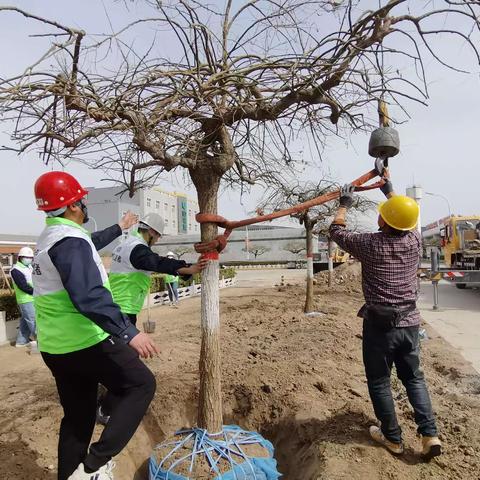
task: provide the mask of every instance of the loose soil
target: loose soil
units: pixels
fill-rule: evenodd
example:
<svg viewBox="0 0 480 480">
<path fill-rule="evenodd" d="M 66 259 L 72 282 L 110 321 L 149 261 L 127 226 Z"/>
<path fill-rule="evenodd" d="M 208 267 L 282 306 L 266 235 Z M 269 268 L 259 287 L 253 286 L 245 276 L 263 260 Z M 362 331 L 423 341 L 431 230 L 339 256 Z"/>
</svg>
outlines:
<svg viewBox="0 0 480 480">
<path fill-rule="evenodd" d="M 321 315 L 308 317 L 302 313 L 304 289 L 300 286 L 280 286 L 274 289 L 232 288 L 221 292 L 223 399 L 224 422 L 260 432 L 274 443 L 280 470 L 286 480 L 386 479 L 413 480 L 427 479 L 478 480 L 480 476 L 480 378 L 465 360 L 432 330 L 427 327 L 429 339 L 423 342 L 423 363 L 446 454 L 428 463 L 423 463 L 415 450 L 418 446 L 412 412 L 402 386 L 393 375 L 392 384 L 407 449 L 403 456 L 396 458 L 372 442 L 368 435 L 368 427 L 374 420 L 363 371 L 361 352 L 361 321 L 355 315 L 362 303 L 358 264 L 336 269 L 336 282 L 330 290 L 326 285 L 326 274 L 318 274 L 315 289 L 315 308 Z M 151 311 L 158 324 L 154 337 L 161 349 L 160 357 L 146 362 L 156 375 L 158 386 L 154 400 L 142 424 L 124 452 L 117 457 L 116 480 L 146 480 L 146 462 L 154 447 L 180 428 L 194 425 L 198 395 L 199 317 L 199 298 L 183 301 L 178 310 L 163 306 Z M 28 355 L 24 349 L 0 348 L 1 381 L 0 391 L 0 480 L 55 480 L 57 428 L 62 417 L 53 380 L 39 355 Z"/>
</svg>

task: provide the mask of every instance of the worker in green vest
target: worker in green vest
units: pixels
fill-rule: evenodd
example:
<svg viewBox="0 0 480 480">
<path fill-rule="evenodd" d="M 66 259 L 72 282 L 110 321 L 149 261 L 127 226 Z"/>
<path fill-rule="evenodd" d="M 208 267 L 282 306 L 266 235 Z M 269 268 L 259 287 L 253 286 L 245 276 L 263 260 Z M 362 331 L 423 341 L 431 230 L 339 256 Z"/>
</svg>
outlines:
<svg viewBox="0 0 480 480">
<path fill-rule="evenodd" d="M 35 348 L 36 333 L 35 314 L 33 299 L 32 272 L 33 250 L 28 247 L 22 247 L 19 252 L 17 262 L 10 272 L 13 283 L 17 303 L 21 313 L 20 322 L 15 347 L 24 347 L 30 345 Z"/>
<path fill-rule="evenodd" d="M 156 384 L 153 374 L 140 359 L 151 357 L 159 352 L 150 337 L 136 328 L 112 300 L 107 274 L 97 250 L 108 244 L 125 229 L 130 228 L 135 222 L 125 222 L 91 235 L 82 225 L 88 221 L 88 211 L 85 199 L 87 192 L 74 177 L 65 172 L 53 171 L 39 176 L 34 189 L 38 209 L 46 213 L 46 225 L 37 242 L 32 271 L 34 298 L 38 331 L 39 349 L 43 359 L 53 375 L 64 414 L 61 422 L 58 449 L 58 467 L 57 480 L 113 480 L 113 463 L 111 459 L 127 445 L 141 421 L 154 395 Z M 100 383 L 116 396 L 117 400 L 111 420 L 95 443 L 90 444 L 95 425 L 98 387 Z"/>
<path fill-rule="evenodd" d="M 109 278 L 113 299 L 134 326 L 137 322 L 137 316 L 143 307 L 146 298 L 150 291 L 151 277 L 152 272 L 165 273 L 176 277 L 180 275 L 185 278 L 204 269 L 208 261 L 201 259 L 197 263 L 192 265 L 185 262 L 161 256 L 152 251 L 151 247 L 161 238 L 164 228 L 164 222 L 162 217 L 155 213 L 149 213 L 138 223 L 138 228 L 129 235 L 126 240 L 116 247 L 112 254 L 112 260 Z M 99 397 L 96 418 L 98 423 L 105 425 L 109 423 L 111 413 L 114 409 L 117 401 L 116 396 L 106 392 L 102 392 Z"/>
<path fill-rule="evenodd" d="M 138 314 L 142 308 L 149 292 L 152 272 L 164 273 L 178 279 L 179 276 L 186 277 L 202 271 L 208 260 L 199 259 L 198 263 L 188 264 L 184 261 L 158 255 L 151 248 L 162 236 L 164 228 L 164 222 L 162 217 L 155 213 L 149 213 L 138 223 L 138 229 L 129 235 L 127 239 L 114 249 L 112 256 L 112 262 L 109 277 L 113 298 L 123 313 L 127 314 L 133 324 L 136 324 Z"/>
<path fill-rule="evenodd" d="M 165 282 L 170 302 L 170 306 L 178 308 L 178 304 L 179 298 L 178 293 L 179 275 L 174 275 L 166 274 L 165 277 Z M 169 251 L 166 256 L 166 257 L 171 259 L 175 259 L 175 255 L 173 252 Z"/>
</svg>

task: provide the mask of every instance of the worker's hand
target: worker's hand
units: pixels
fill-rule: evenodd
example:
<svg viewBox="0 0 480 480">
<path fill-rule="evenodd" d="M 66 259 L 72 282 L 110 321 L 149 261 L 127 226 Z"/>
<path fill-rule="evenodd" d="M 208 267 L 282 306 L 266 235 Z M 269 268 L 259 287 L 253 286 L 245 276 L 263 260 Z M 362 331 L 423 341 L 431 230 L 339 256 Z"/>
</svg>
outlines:
<svg viewBox="0 0 480 480">
<path fill-rule="evenodd" d="M 129 345 L 138 353 L 141 358 L 151 358 L 154 356 L 160 354 L 155 344 L 152 340 L 147 334 L 140 332 L 134 337 L 130 340 Z"/>
<path fill-rule="evenodd" d="M 134 225 L 138 223 L 138 215 L 137 215 L 130 211 L 127 211 L 120 221 L 118 223 L 122 231 L 127 230 Z"/>
<path fill-rule="evenodd" d="M 182 275 L 192 275 L 200 272 L 205 269 L 208 263 L 208 260 L 203 258 L 204 257 L 199 257 L 197 263 L 193 264 L 189 267 L 183 267 L 177 270 L 178 273 Z"/>
<path fill-rule="evenodd" d="M 341 188 L 340 193 L 340 206 L 348 209 L 349 208 L 353 205 L 354 201 L 354 196 L 353 194 L 355 190 L 355 186 L 351 184 L 346 184 Z"/>
</svg>

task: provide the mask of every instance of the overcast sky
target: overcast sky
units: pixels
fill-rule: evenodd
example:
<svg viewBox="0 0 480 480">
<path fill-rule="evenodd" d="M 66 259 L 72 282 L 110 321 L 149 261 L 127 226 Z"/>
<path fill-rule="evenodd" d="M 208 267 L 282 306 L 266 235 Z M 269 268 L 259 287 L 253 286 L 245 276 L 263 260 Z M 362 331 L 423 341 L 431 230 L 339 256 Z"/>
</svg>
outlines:
<svg viewBox="0 0 480 480">
<path fill-rule="evenodd" d="M 448 199 L 453 214 L 480 214 L 479 187 L 479 133 L 480 91 L 478 65 L 468 65 L 471 75 L 455 73 L 429 60 L 427 67 L 430 96 L 427 107 L 409 104 L 410 121 L 398 127 L 402 143 L 401 154 L 391 160 L 392 179 L 397 192 L 402 193 L 414 182 L 422 186 L 425 191 L 443 195 Z M 38 175 L 59 166 L 44 166 L 36 153 L 30 153 L 21 157 L 9 152 L 0 152 L 0 175 L 1 233 L 38 234 L 42 228 L 44 215 L 36 211 L 33 195 L 33 185 Z M 121 2 L 88 0 L 80 1 L 54 0 L 15 0 L 14 5 L 27 10 L 91 32 L 105 31 L 106 20 L 105 9 L 109 9 L 110 20 L 121 26 L 129 17 Z M 31 62 L 38 50 L 39 40 L 27 38 L 35 23 L 16 14 L 0 12 L 0 57 L 2 61 L 1 77 L 20 72 Z M 371 169 L 373 161 L 367 154 L 368 134 L 360 134 L 348 140 L 332 138 L 327 147 L 321 169 L 339 182 L 347 182 Z M 236 192 L 224 192 L 219 203 L 219 213 L 231 219 L 242 218 L 258 204 L 262 192 L 257 189 L 240 199 Z M 448 205 L 444 199 L 434 196 L 425 196 L 421 203 L 423 225 L 448 214 Z M 103 186 L 103 174 L 71 162 L 66 169 L 87 186 Z M 185 187 L 182 174 L 167 175 L 160 184 L 162 188 L 193 193 L 191 189 Z M 463 49 L 457 45 L 453 47 L 450 38 L 438 40 L 443 48 L 459 58 L 460 63 L 465 55 Z M 9 143 L 7 124 L 0 126 L 0 144 Z M 321 174 L 319 169 L 307 172 L 309 179 Z M 373 197 L 380 200 L 382 195 L 375 193 Z"/>
</svg>

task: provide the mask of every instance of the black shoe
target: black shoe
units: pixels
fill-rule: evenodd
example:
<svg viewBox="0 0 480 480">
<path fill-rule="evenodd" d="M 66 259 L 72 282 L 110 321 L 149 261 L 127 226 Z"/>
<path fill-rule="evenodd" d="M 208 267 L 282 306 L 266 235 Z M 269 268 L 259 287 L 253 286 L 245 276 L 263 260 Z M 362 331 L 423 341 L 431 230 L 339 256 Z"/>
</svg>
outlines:
<svg viewBox="0 0 480 480">
<path fill-rule="evenodd" d="M 110 416 L 103 413 L 101 405 L 100 404 L 97 408 L 96 417 L 96 422 L 102 425 L 107 425 L 108 421 L 109 423 Z"/>
</svg>

